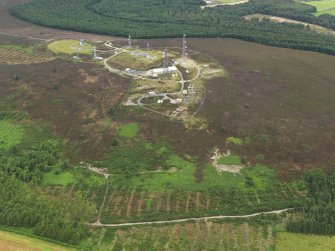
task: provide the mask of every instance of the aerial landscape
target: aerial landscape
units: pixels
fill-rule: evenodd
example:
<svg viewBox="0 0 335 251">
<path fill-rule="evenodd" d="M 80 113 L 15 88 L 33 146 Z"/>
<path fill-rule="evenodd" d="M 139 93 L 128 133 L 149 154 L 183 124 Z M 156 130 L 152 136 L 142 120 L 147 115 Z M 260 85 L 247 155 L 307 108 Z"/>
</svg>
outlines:
<svg viewBox="0 0 335 251">
<path fill-rule="evenodd" d="M 294 251 L 335 251 L 335 0 L 66 0 L 0 0 L 0 251 L 134 250 L 143 251 L 151 250 Z"/>
</svg>

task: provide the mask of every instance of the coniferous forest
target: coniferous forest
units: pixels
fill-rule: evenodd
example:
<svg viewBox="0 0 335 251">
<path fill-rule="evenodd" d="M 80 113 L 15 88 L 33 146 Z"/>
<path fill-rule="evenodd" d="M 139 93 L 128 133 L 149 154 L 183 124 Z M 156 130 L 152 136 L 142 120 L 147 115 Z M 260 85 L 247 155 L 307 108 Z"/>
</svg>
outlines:
<svg viewBox="0 0 335 251">
<path fill-rule="evenodd" d="M 162 0 L 117 0 L 113 1 L 105 0 L 71 0 L 67 1 L 61 0 L 34 0 L 34 1 L 15 6 L 10 9 L 11 14 L 17 17 L 37 24 L 55 28 L 77 31 L 118 36 L 126 36 L 130 34 L 135 38 L 146 38 L 179 37 L 185 34 L 192 37 L 220 37 L 235 38 L 275 46 L 320 52 L 330 54 L 335 54 L 335 41 L 333 35 L 320 34 L 307 28 L 301 24 L 275 23 L 268 20 L 245 20 L 242 16 L 258 13 L 281 16 L 320 25 L 329 28 L 335 29 L 335 17 L 330 15 L 314 16 L 315 8 L 302 3 L 298 3 L 291 0 L 252 0 L 248 3 L 231 6 L 220 6 L 213 8 L 199 8 L 205 3 L 198 0 L 174 0 L 170 1 Z"/>
</svg>

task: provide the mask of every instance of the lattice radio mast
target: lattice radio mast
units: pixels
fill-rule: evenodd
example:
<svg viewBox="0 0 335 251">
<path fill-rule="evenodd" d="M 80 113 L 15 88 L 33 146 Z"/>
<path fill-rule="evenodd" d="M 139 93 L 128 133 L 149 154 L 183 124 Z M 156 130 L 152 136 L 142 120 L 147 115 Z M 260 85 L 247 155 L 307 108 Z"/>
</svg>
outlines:
<svg viewBox="0 0 335 251">
<path fill-rule="evenodd" d="M 95 61 L 97 57 L 96 52 L 96 47 L 94 44 L 93 51 L 93 58 Z"/>
<path fill-rule="evenodd" d="M 182 52 L 182 63 L 185 64 L 186 62 L 187 52 L 187 48 L 186 35 L 183 35 L 183 39 Z"/>
<path fill-rule="evenodd" d="M 167 74 L 169 70 L 168 67 L 169 67 L 168 54 L 168 49 L 165 48 L 163 53 L 164 57 L 164 74 Z"/>
<path fill-rule="evenodd" d="M 129 35 L 128 40 L 128 48 L 132 48 L 132 44 L 131 35 Z"/>
</svg>

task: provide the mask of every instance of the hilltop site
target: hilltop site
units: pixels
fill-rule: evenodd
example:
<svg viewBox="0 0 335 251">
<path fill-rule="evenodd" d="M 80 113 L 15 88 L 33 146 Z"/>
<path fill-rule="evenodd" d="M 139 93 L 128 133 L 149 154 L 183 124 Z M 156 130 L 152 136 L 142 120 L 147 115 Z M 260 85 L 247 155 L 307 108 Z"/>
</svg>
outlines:
<svg viewBox="0 0 335 251">
<path fill-rule="evenodd" d="M 252 0 L 165 1 L 143 0 L 137 2 L 76 0 L 31 1 L 3 0 L 0 4 L 0 186 L 0 250 L 258 250 L 332 250 L 335 246 L 334 189 L 335 137 L 335 19 L 332 1 Z"/>
</svg>

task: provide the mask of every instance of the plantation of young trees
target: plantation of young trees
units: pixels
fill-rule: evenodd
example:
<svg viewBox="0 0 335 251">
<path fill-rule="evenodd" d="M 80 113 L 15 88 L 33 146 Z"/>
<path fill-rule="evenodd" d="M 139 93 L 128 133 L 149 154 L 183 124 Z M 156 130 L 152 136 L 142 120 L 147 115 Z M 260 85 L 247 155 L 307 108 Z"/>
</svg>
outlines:
<svg viewBox="0 0 335 251">
<path fill-rule="evenodd" d="M 269 45 L 321 52 L 335 55 L 335 40 L 333 36 L 314 32 L 298 24 L 276 23 L 265 20 L 261 21 L 255 20 L 250 21 L 244 20 L 243 16 L 256 13 L 279 15 L 322 25 L 329 28 L 334 28 L 335 22 L 334 17 L 327 15 L 318 17 L 314 17 L 315 8 L 301 3 L 297 3 L 292 0 L 252 0 L 245 4 L 201 9 L 202 1 L 196 0 L 115 0 L 111 1 L 107 0 L 35 0 L 30 3 L 26 3 L 14 6 L 10 10 L 11 14 L 19 18 L 41 25 L 62 29 L 120 36 L 126 36 L 130 34 L 135 38 L 146 38 L 179 37 L 184 34 L 195 37 L 223 37 L 236 38 Z"/>
<path fill-rule="evenodd" d="M 289 223 L 287 227 L 288 231 L 295 232 L 319 234 L 335 234 L 335 173 L 328 175 L 320 170 L 314 170 L 305 174 L 304 180 L 307 186 L 307 194 L 302 207 L 297 209 L 297 214 Z"/>
</svg>

